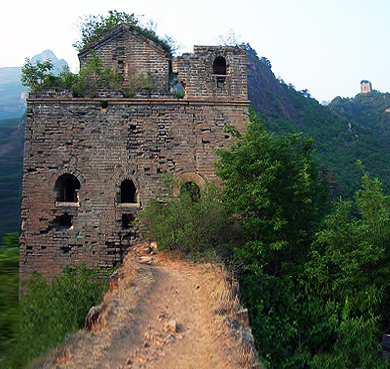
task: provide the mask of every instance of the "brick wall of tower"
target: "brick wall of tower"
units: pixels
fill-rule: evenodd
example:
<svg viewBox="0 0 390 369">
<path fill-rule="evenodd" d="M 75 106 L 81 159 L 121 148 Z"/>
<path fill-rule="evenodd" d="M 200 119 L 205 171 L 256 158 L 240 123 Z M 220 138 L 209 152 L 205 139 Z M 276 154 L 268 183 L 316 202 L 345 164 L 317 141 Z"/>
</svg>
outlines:
<svg viewBox="0 0 390 369">
<path fill-rule="evenodd" d="M 185 100 L 165 99 L 106 99 L 107 107 L 98 99 L 74 99 L 65 95 L 57 97 L 44 98 L 37 95 L 28 100 L 25 144 L 22 213 L 22 231 L 20 255 L 20 271 L 22 276 L 37 271 L 48 277 L 58 273 L 64 267 L 84 261 L 90 266 L 109 267 L 122 259 L 127 248 L 131 246 L 135 236 L 132 228 L 122 229 L 122 214 L 136 213 L 138 208 L 143 206 L 148 198 L 154 198 L 163 191 L 164 172 L 168 172 L 176 177 L 187 174 L 199 176 L 207 181 L 215 179 L 212 163 L 216 158 L 213 149 L 226 145 L 232 139 L 222 131 L 225 124 L 233 124 L 242 131 L 248 119 L 249 102 L 245 99 L 189 99 Z M 80 181 L 79 203 L 57 203 L 54 187 L 57 179 L 65 172 L 73 175 Z M 120 184 L 126 179 L 131 179 L 137 187 L 139 204 L 123 205 L 119 200 Z M 59 220 L 65 214 L 72 219 L 72 225 L 68 227 L 59 226 Z"/>
<path fill-rule="evenodd" d="M 104 40 L 82 51 L 79 55 L 81 69 L 85 68 L 87 64 L 91 59 L 91 50 L 93 50 L 94 54 L 100 57 L 103 64 L 111 69 L 115 72 L 123 75 L 123 84 L 125 88 L 131 89 L 134 94 L 145 94 L 156 97 L 169 94 L 170 62 L 170 58 L 164 50 L 155 43 L 137 32 L 124 26 L 122 26 L 107 34 Z M 151 88 L 144 89 L 146 85 L 150 85 Z M 146 79 L 150 76 L 150 80 Z"/>
<path fill-rule="evenodd" d="M 194 53 L 189 54 L 185 54 L 174 61 L 173 69 L 177 74 L 179 82 L 185 86 L 187 98 L 203 98 L 248 100 L 247 85 L 247 59 L 245 50 L 237 46 L 194 46 Z M 213 66 L 215 59 L 219 57 L 224 59 L 226 63 L 226 75 L 223 83 L 218 83 L 218 76 L 214 73 Z"/>
</svg>

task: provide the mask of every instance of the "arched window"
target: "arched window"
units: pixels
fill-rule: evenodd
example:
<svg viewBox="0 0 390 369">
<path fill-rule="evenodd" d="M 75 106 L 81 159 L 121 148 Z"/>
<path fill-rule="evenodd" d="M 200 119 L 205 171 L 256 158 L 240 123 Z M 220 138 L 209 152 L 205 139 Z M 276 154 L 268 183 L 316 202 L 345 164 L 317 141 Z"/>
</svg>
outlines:
<svg viewBox="0 0 390 369">
<path fill-rule="evenodd" d="M 59 202 L 75 202 L 75 203 L 79 202 L 79 198 L 78 194 L 80 189 L 80 183 L 78 179 L 74 175 L 66 173 L 60 176 L 57 180 L 55 185 L 56 199 Z"/>
<path fill-rule="evenodd" d="M 193 202 L 197 202 L 200 198 L 201 192 L 200 194 L 200 190 L 199 186 L 194 182 L 191 181 L 184 183 L 181 187 L 180 191 L 182 194 L 185 193 L 189 194 L 190 197 Z"/>
<path fill-rule="evenodd" d="M 122 182 L 121 187 L 121 194 L 120 192 L 121 198 L 121 203 L 137 203 L 137 197 L 136 188 L 132 180 L 127 179 Z"/>
<path fill-rule="evenodd" d="M 213 74 L 222 75 L 226 75 L 227 73 L 227 69 L 226 62 L 225 58 L 221 57 L 216 57 L 213 64 Z"/>
</svg>

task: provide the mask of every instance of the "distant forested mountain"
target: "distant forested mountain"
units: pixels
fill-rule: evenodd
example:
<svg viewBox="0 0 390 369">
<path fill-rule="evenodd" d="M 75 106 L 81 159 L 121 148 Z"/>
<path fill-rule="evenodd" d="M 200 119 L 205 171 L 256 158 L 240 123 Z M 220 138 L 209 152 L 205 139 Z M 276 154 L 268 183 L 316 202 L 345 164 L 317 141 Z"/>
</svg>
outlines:
<svg viewBox="0 0 390 369">
<path fill-rule="evenodd" d="M 0 68 L 0 234 L 7 232 L 19 232 L 20 206 L 21 195 L 22 173 L 23 140 L 25 120 L 27 89 L 20 83 L 21 71 L 21 67 L 12 67 L 8 68 Z M 37 61 L 42 61 L 50 59 L 54 65 L 54 74 L 58 74 L 64 66 L 68 65 L 64 59 L 59 60 L 51 50 L 46 50 L 31 59 L 33 63 Z"/>
<path fill-rule="evenodd" d="M 292 84 L 288 85 L 282 80 L 276 79 L 271 69 L 271 63 L 265 58 L 257 57 L 256 52 L 248 46 L 248 88 L 249 98 L 256 111 L 268 120 L 267 127 L 276 134 L 281 133 L 301 133 L 306 136 L 313 137 L 317 152 L 317 158 L 323 174 L 331 182 L 333 198 L 341 195 L 345 198 L 349 197 L 360 187 L 361 179 L 361 171 L 356 164 L 356 160 L 361 160 L 366 169 L 372 176 L 380 179 L 386 191 L 390 195 L 390 150 L 388 150 L 390 137 L 390 94 L 376 91 L 366 94 L 358 94 L 353 98 L 336 98 L 327 106 L 320 105 L 318 101 L 311 97 L 307 90 L 297 91 Z"/>
<path fill-rule="evenodd" d="M 17 232 L 19 228 L 22 170 L 23 136 L 27 95 L 26 88 L 20 83 L 21 67 L 14 67 L 12 68 L 0 68 L 0 234 L 7 232 Z"/>
<path fill-rule="evenodd" d="M 26 97 L 26 88 L 22 85 L 20 81 L 21 73 L 21 67 L 10 67 L 8 68 L 0 68 L 0 121 L 6 119 L 20 118 L 24 113 L 26 106 L 25 107 Z"/>
<path fill-rule="evenodd" d="M 19 232 L 20 207 L 22 178 L 22 164 L 23 140 L 25 116 L 21 118 L 13 118 L 0 120 L 0 234 L 8 232 Z"/>
</svg>

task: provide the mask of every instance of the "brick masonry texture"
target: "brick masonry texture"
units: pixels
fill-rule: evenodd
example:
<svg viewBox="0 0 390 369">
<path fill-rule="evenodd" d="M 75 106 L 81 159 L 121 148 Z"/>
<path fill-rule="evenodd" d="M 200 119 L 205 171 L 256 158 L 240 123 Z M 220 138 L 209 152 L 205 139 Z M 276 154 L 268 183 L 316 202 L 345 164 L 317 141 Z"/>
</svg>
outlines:
<svg viewBox="0 0 390 369">
<path fill-rule="evenodd" d="M 225 124 L 231 124 L 243 131 L 248 121 L 249 102 L 247 98 L 246 71 L 246 55 L 243 49 L 228 47 L 194 47 L 194 53 L 174 60 L 173 71 L 186 88 L 185 99 L 177 99 L 169 92 L 170 60 L 156 44 L 121 28 L 93 47 L 98 51 L 104 49 L 104 63 L 113 68 L 118 48 L 124 48 L 122 68 L 130 74 L 143 69 L 153 72 L 153 98 L 128 98 L 120 97 L 74 98 L 67 92 L 40 92 L 28 99 L 25 139 L 20 266 L 21 277 L 30 275 L 35 270 L 49 278 L 66 267 L 84 261 L 90 267 L 108 268 L 121 261 L 137 235 L 131 224 L 123 224 L 124 217 L 135 218 L 138 210 L 144 206 L 146 201 L 164 192 L 164 179 L 166 173 L 201 185 L 216 179 L 212 163 L 216 159 L 214 148 L 226 146 L 232 138 L 223 131 Z M 76 200 L 59 199 L 58 183 L 64 174 L 74 176 L 80 184 Z M 130 179 L 136 187 L 136 200 L 132 203 L 121 203 L 121 183 Z M 219 56 L 226 60 L 226 78 L 219 85 L 213 72 L 213 62 Z M 124 78 L 124 85 L 132 78 Z M 83 54 L 79 54 L 83 67 Z"/>
</svg>

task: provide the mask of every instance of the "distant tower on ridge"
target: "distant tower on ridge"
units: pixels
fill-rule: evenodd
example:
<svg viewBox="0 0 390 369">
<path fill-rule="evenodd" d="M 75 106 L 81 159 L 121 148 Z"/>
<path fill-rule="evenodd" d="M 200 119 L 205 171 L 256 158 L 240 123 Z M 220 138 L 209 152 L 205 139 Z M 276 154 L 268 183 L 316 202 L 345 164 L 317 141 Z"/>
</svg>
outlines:
<svg viewBox="0 0 390 369">
<path fill-rule="evenodd" d="M 372 85 L 370 81 L 366 80 L 362 80 L 360 83 L 361 90 L 361 94 L 366 94 L 372 91 Z"/>
</svg>

